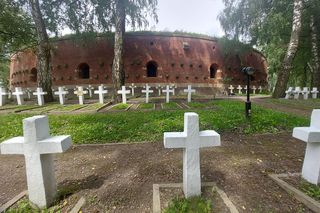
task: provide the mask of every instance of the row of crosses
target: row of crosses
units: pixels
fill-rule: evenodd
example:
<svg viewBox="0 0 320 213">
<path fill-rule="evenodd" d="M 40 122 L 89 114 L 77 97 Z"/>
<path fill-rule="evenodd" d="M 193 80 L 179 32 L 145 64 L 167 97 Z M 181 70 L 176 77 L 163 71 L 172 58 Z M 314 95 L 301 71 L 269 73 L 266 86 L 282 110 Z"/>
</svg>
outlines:
<svg viewBox="0 0 320 213">
<path fill-rule="evenodd" d="M 245 92 L 246 94 L 248 89 L 247 86 L 243 87 L 240 85 L 239 84 L 237 88 L 235 88 L 232 86 L 234 85 L 230 85 L 228 89 L 230 90 L 230 94 L 234 94 L 234 90 L 236 89 L 238 90 L 238 94 L 242 94 L 242 93 L 243 88 L 246 92 Z M 254 86 L 251 88 L 253 92 L 253 94 L 257 94 L 256 93 L 257 88 L 259 91 L 259 93 L 262 93 L 263 89 L 262 86 L 258 86 L 260 87 L 258 88 L 255 86 Z"/>
</svg>

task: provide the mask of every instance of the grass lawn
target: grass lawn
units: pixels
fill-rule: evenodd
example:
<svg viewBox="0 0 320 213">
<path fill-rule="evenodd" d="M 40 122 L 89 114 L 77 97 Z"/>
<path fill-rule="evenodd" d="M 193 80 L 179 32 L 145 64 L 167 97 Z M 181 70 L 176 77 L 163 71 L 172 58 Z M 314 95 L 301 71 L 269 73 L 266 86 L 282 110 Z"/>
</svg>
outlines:
<svg viewBox="0 0 320 213">
<path fill-rule="evenodd" d="M 52 134 L 57 135 L 67 134 L 72 136 L 73 142 L 77 144 L 96 143 L 127 142 L 139 142 L 148 141 L 152 142 L 162 140 L 164 131 L 183 131 L 183 117 L 185 112 L 190 110 L 177 109 L 179 110 L 167 111 L 163 110 L 157 111 L 137 111 L 116 113 L 96 114 L 77 114 L 49 115 L 50 128 Z M 198 109 L 193 111 L 199 114 L 200 118 L 200 126 L 201 130 L 210 129 L 216 130 L 220 133 L 224 131 L 231 131 L 240 132 L 248 134 L 269 132 L 273 133 L 284 130 L 291 130 L 295 127 L 309 125 L 309 119 L 266 109 L 253 105 L 252 114 L 252 118 L 248 121 L 244 115 L 244 106 L 243 102 L 228 100 L 218 100 L 214 102 L 217 109 L 213 110 L 204 110 Z M 22 119 L 31 116 L 30 114 L 4 114 L 0 116 L 0 142 L 11 137 L 22 135 Z"/>
<path fill-rule="evenodd" d="M 316 109 L 316 108 L 320 109 L 320 99 L 311 99 L 305 100 L 283 99 L 268 99 L 269 102 L 278 104 L 285 105 L 289 107 L 299 108 L 306 109 Z"/>
<path fill-rule="evenodd" d="M 52 111 L 64 112 L 71 111 L 72 111 L 85 107 L 85 105 L 82 105 L 77 104 L 73 105 L 58 105 L 60 106 Z"/>
<path fill-rule="evenodd" d="M 91 104 L 80 110 L 85 110 L 83 111 L 90 110 L 97 110 L 106 104 L 95 103 L 93 104 Z"/>
<path fill-rule="evenodd" d="M 214 105 L 214 101 L 212 101 L 207 103 L 197 102 L 192 102 L 186 104 L 193 109 L 197 109 L 212 108 Z"/>
<path fill-rule="evenodd" d="M 172 201 L 171 202 L 167 208 L 162 212 L 166 213 L 177 213 L 175 212 L 184 213 L 211 213 L 212 211 L 212 202 L 203 198 L 199 197 L 192 197 L 188 199 L 184 198 L 177 198 Z"/>
<path fill-rule="evenodd" d="M 129 106 L 129 104 L 125 104 L 121 103 L 119 104 L 118 104 L 113 107 L 112 106 L 112 110 L 126 110 Z"/>
<path fill-rule="evenodd" d="M 168 103 L 163 103 L 162 105 L 164 110 L 165 109 L 170 109 L 168 110 L 173 109 L 180 109 L 180 108 L 176 103 L 172 102 Z"/>
<path fill-rule="evenodd" d="M 143 103 L 139 105 L 138 109 L 154 109 L 154 104 L 152 103 Z"/>
</svg>

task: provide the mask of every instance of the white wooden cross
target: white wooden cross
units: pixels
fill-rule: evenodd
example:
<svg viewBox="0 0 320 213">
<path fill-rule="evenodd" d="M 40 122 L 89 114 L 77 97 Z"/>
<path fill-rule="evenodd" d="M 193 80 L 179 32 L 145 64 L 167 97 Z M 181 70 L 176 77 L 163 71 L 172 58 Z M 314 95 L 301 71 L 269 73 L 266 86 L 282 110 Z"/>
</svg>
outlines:
<svg viewBox="0 0 320 213">
<path fill-rule="evenodd" d="M 16 87 L 15 90 L 15 92 L 11 93 L 16 96 L 17 102 L 18 105 L 22 105 L 24 104 L 24 100 L 23 98 L 24 92 L 23 92 L 21 87 Z"/>
<path fill-rule="evenodd" d="M 313 99 L 317 99 L 318 94 L 319 92 L 317 88 L 318 87 L 313 87 L 312 92 L 311 90 L 312 97 Z"/>
<path fill-rule="evenodd" d="M 149 93 L 154 93 L 152 92 L 154 91 L 149 89 L 151 88 L 147 83 L 144 90 L 141 90 L 143 91 L 141 92 L 146 94 L 146 103 L 149 103 Z"/>
<path fill-rule="evenodd" d="M 259 89 L 259 93 L 261 94 L 263 90 L 262 86 L 260 85 L 258 89 Z"/>
<path fill-rule="evenodd" d="M 199 118 L 198 114 L 194 113 L 184 113 L 184 132 L 176 132 L 164 133 L 164 144 L 165 148 L 183 148 L 183 190 L 186 197 L 197 196 L 201 195 L 201 185 L 200 162 L 200 148 L 206 147 L 221 146 L 220 136 L 218 133 L 212 130 L 203 131 L 199 132 Z"/>
<path fill-rule="evenodd" d="M 183 90 L 185 91 L 183 92 L 188 93 L 187 96 L 188 94 L 187 98 L 187 102 L 191 102 L 191 97 L 193 92 L 194 94 L 196 91 L 194 88 L 193 90 L 191 85 L 188 85 L 188 88 Z"/>
<path fill-rule="evenodd" d="M 175 89 L 177 88 L 175 84 L 173 84 L 170 86 L 170 90 L 171 88 L 173 92 L 172 93 L 174 97 L 175 95 Z"/>
<path fill-rule="evenodd" d="M 26 88 L 26 90 L 25 91 L 29 100 L 31 99 L 31 94 L 32 92 L 30 88 Z"/>
<path fill-rule="evenodd" d="M 25 159 L 27 181 L 29 200 L 40 208 L 46 208 L 53 202 L 56 194 L 56 184 L 54 172 L 55 172 L 53 154 L 57 153 L 61 153 L 67 150 L 72 144 L 70 136 L 50 136 L 49 125 L 47 116 L 34 116 L 23 120 L 23 133 L 24 137 L 16 137 L 3 142 L 0 145 L 1 154 L 17 154 L 24 155 Z"/>
<path fill-rule="evenodd" d="M 136 87 L 133 83 L 128 87 L 131 88 L 131 95 L 134 96 L 135 96 L 135 88 L 137 88 L 137 85 Z"/>
<path fill-rule="evenodd" d="M 256 90 L 257 90 L 256 86 L 254 86 L 252 87 L 253 93 L 254 94 L 256 94 Z"/>
<path fill-rule="evenodd" d="M 43 89 L 39 87 L 35 90 L 37 91 L 32 94 L 36 96 L 37 96 L 37 101 L 39 106 L 43 106 L 44 104 L 44 100 L 43 96 L 47 94 L 47 92 L 43 92 Z"/>
<path fill-rule="evenodd" d="M 92 85 L 88 85 L 87 89 L 89 93 L 89 97 L 92 98 L 93 93 L 91 92 L 95 89 L 94 88 Z"/>
<path fill-rule="evenodd" d="M 307 100 L 309 96 L 310 92 L 308 87 L 304 87 L 301 93 L 303 94 L 304 101 L 305 100 Z"/>
<path fill-rule="evenodd" d="M 311 117 L 311 122 L 310 127 L 300 127 L 294 128 L 293 133 L 293 137 L 301 140 L 307 143 L 304 161 L 302 171 L 302 177 L 309 182 L 313 184 L 320 184 L 320 109 L 315 109 L 317 110 L 313 110 Z"/>
<path fill-rule="evenodd" d="M 230 90 L 230 94 L 234 94 L 234 88 L 231 84 L 228 89 Z"/>
<path fill-rule="evenodd" d="M 156 88 L 157 90 L 158 88 L 158 95 L 161 96 L 161 91 L 163 87 L 159 84 Z"/>
<path fill-rule="evenodd" d="M 238 94 L 242 94 L 242 89 L 243 89 L 240 84 L 237 88 L 238 92 Z"/>
<path fill-rule="evenodd" d="M 170 89 L 169 85 L 167 85 L 165 90 L 162 90 L 163 93 L 166 93 L 166 103 L 169 103 L 170 99 L 170 92 L 174 93 L 173 92 L 173 90 L 170 90 Z"/>
<path fill-rule="evenodd" d="M 96 90 L 95 89 L 94 94 L 98 94 L 99 96 L 99 102 L 100 104 L 104 104 L 104 95 L 108 93 L 108 92 L 109 91 L 104 89 L 104 85 L 102 83 L 98 88 L 98 90 Z"/>
<path fill-rule="evenodd" d="M 301 88 L 300 87 L 296 87 L 294 91 L 294 99 L 299 99 L 299 97 L 301 93 Z"/>
<path fill-rule="evenodd" d="M 88 92 L 84 90 L 82 86 L 78 86 L 76 91 L 74 91 L 74 95 L 75 94 L 78 96 L 79 100 L 79 105 L 83 105 L 84 103 L 84 95 L 88 93 Z"/>
<path fill-rule="evenodd" d="M 127 99 L 126 95 L 129 94 L 130 94 L 130 90 L 126 90 L 126 87 L 124 86 L 123 85 L 121 90 L 118 90 L 118 94 L 121 94 L 122 96 L 122 103 L 125 104 L 127 103 Z"/>
<path fill-rule="evenodd" d="M 65 101 L 65 97 L 69 92 L 64 90 L 64 87 L 58 87 L 58 91 L 54 92 L 54 94 L 59 96 L 59 101 L 61 105 L 64 105 Z"/>
<path fill-rule="evenodd" d="M 289 87 L 287 91 L 285 92 L 286 94 L 285 99 L 289 99 L 291 96 L 292 94 L 293 96 L 294 92 L 293 87 Z"/>
<path fill-rule="evenodd" d="M 0 87 L 0 106 L 4 106 L 6 102 L 6 97 L 8 94 L 9 93 L 5 91 L 7 90 L 3 87 Z"/>
<path fill-rule="evenodd" d="M 248 86 L 247 85 L 243 88 L 245 89 L 245 94 L 247 94 L 248 90 Z M 250 90 L 249 91 L 250 93 Z"/>
</svg>

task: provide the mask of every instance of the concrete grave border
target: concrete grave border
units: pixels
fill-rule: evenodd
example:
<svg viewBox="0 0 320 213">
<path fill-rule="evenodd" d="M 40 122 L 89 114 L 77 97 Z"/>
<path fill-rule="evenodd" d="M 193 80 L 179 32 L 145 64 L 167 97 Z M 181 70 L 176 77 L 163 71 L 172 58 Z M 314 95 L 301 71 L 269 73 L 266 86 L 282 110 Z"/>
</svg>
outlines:
<svg viewBox="0 0 320 213">
<path fill-rule="evenodd" d="M 160 189 L 163 188 L 181 188 L 183 187 L 183 183 L 170 183 L 168 184 L 153 184 L 153 213 L 161 213 L 161 208 L 160 193 Z M 213 182 L 204 182 L 200 185 L 202 185 L 202 187 L 211 187 L 215 188 L 217 192 L 223 201 L 226 206 L 230 211 L 232 213 L 239 213 L 237 209 L 230 199 L 228 197 L 224 191 L 217 187 L 215 183 Z"/>
<path fill-rule="evenodd" d="M 283 173 L 285 174 L 269 174 L 269 177 L 276 182 L 279 186 L 290 194 L 291 194 L 299 201 L 306 205 L 307 207 L 315 212 L 320 212 L 320 203 L 296 188 L 292 186 L 280 178 L 285 178 L 295 176 L 299 176 L 302 174 L 300 173 L 287 174 Z"/>
</svg>

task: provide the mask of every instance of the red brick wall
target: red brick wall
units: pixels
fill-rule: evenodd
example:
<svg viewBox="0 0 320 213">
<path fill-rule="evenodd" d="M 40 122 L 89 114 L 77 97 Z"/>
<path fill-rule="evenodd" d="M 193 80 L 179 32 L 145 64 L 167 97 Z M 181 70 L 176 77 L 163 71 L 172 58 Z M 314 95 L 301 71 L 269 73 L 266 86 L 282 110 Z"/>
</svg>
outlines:
<svg viewBox="0 0 320 213">
<path fill-rule="evenodd" d="M 132 83 L 141 84 L 148 83 L 152 84 L 159 83 L 167 84 L 168 83 L 185 84 L 190 83 L 205 87 L 220 87 L 224 83 L 223 78 L 227 77 L 231 81 L 227 84 L 244 84 L 245 76 L 239 71 L 240 67 L 240 61 L 236 56 L 225 59 L 216 41 L 208 39 L 179 36 L 143 35 L 127 35 L 125 41 L 125 51 L 124 58 L 126 78 L 126 83 L 130 84 Z M 95 84 L 112 84 L 111 66 L 113 58 L 113 38 L 102 37 L 98 37 L 94 40 L 90 40 L 86 42 L 74 39 L 62 39 L 53 43 L 52 59 L 53 83 L 54 86 L 60 86 L 64 85 L 69 86 Z M 35 87 L 36 85 L 32 76 L 31 69 L 36 67 L 36 58 L 33 52 L 27 51 L 15 55 L 12 59 L 10 69 L 10 86 Z M 267 82 L 267 73 L 266 69 L 267 65 L 263 57 L 260 53 L 254 52 L 243 59 L 244 65 L 250 65 L 256 68 L 258 72 L 254 74 L 254 80 L 253 84 L 266 86 Z M 90 79 L 80 79 L 77 69 L 80 63 L 87 63 L 90 67 Z M 157 77 L 147 77 L 146 64 L 150 61 L 154 61 L 158 64 Z M 218 65 L 218 70 L 215 78 L 210 78 L 210 67 L 213 63 Z M 183 44 L 189 45 L 189 49 L 185 49 Z"/>
</svg>

